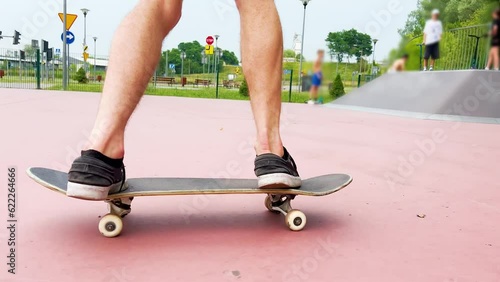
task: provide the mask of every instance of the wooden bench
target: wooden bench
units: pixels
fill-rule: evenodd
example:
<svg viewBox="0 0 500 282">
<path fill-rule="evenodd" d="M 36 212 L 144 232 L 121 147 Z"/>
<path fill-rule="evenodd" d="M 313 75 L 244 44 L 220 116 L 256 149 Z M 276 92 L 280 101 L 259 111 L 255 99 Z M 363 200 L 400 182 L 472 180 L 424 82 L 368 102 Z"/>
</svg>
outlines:
<svg viewBox="0 0 500 282">
<path fill-rule="evenodd" d="M 174 77 L 157 77 L 156 80 L 157 83 L 163 83 L 171 85 L 175 84 L 176 82 Z M 154 77 L 153 80 L 154 82 Z"/>
<path fill-rule="evenodd" d="M 200 85 L 208 87 L 210 86 L 211 82 L 210 80 L 200 79 L 195 79 L 194 84 L 194 86 L 198 86 Z"/>
</svg>

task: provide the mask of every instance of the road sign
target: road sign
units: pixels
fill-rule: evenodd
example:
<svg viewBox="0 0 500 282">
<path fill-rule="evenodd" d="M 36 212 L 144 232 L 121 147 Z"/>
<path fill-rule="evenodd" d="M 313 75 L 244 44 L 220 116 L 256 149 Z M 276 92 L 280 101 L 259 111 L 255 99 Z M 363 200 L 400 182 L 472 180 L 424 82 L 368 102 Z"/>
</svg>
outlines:
<svg viewBox="0 0 500 282">
<path fill-rule="evenodd" d="M 55 53 L 56 55 L 60 55 L 61 53 L 61 49 L 55 49 Z"/>
<path fill-rule="evenodd" d="M 87 61 L 89 57 L 89 53 L 85 52 L 83 54 L 84 62 L 88 62 Z"/>
<path fill-rule="evenodd" d="M 235 70 L 235 72 L 236 74 L 240 74 L 240 69 L 238 66 Z"/>
<path fill-rule="evenodd" d="M 87 52 L 88 50 L 88 46 L 84 46 L 84 52 Z"/>
<path fill-rule="evenodd" d="M 71 44 L 75 41 L 75 37 L 73 33 L 69 31 L 67 31 L 66 34 L 66 42 L 67 44 Z M 64 33 L 62 33 L 61 35 L 61 39 L 63 42 Z"/>
<path fill-rule="evenodd" d="M 169 64 L 169 69 L 175 69 L 175 64 Z"/>
<path fill-rule="evenodd" d="M 287 69 L 285 69 L 284 72 L 285 75 L 287 75 L 291 74 L 291 70 Z"/>
<path fill-rule="evenodd" d="M 205 54 L 208 55 L 213 55 L 214 53 L 214 46 L 210 45 L 206 45 L 205 48 Z"/>
<path fill-rule="evenodd" d="M 206 43 L 209 45 L 212 45 L 214 42 L 214 38 L 212 36 L 208 36 L 206 39 Z"/>
<path fill-rule="evenodd" d="M 67 14 L 66 19 L 66 30 L 70 30 L 73 24 L 76 20 L 78 16 L 79 15 L 73 14 Z M 58 13 L 59 17 L 64 24 L 64 14 L 62 13 Z"/>
</svg>

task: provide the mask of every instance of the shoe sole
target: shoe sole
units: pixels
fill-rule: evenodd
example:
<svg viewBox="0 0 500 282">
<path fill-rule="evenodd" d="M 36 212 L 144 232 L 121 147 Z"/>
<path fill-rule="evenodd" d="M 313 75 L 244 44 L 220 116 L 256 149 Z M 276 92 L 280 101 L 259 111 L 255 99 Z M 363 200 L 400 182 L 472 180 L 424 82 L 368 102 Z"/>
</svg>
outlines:
<svg viewBox="0 0 500 282">
<path fill-rule="evenodd" d="M 66 195 L 69 197 L 85 200 L 94 201 L 101 201 L 106 200 L 109 194 L 115 192 L 115 193 L 119 191 L 121 187 L 122 183 L 120 182 L 107 187 L 102 187 L 83 184 L 68 182 L 67 187 Z M 127 187 L 125 182 L 125 189 L 122 189 L 123 192 Z"/>
<path fill-rule="evenodd" d="M 259 189 L 280 189 L 297 188 L 302 185 L 302 181 L 300 177 L 296 177 L 288 174 L 282 173 L 278 173 L 272 174 L 265 175 L 258 177 L 258 185 Z"/>
</svg>

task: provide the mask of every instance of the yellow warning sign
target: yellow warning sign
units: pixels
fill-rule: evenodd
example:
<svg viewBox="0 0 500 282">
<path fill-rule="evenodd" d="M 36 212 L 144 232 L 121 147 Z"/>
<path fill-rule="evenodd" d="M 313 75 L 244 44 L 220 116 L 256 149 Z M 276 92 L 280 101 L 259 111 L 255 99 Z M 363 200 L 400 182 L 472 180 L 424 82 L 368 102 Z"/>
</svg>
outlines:
<svg viewBox="0 0 500 282">
<path fill-rule="evenodd" d="M 88 46 L 84 46 L 84 52 L 87 52 L 88 50 Z"/>
<path fill-rule="evenodd" d="M 206 45 L 205 50 L 205 54 L 208 55 L 213 55 L 214 53 L 214 46 L 212 45 Z"/>
<path fill-rule="evenodd" d="M 67 14 L 66 21 L 66 30 L 70 30 L 70 29 L 76 20 L 78 16 L 79 15 L 73 14 Z M 62 13 L 58 13 L 59 17 L 64 24 L 64 14 Z"/>
<path fill-rule="evenodd" d="M 240 74 L 240 69 L 238 66 L 235 70 L 236 74 Z"/>
<path fill-rule="evenodd" d="M 86 63 L 89 57 L 89 53 L 85 52 L 84 51 L 83 55 L 84 60 Z"/>
</svg>

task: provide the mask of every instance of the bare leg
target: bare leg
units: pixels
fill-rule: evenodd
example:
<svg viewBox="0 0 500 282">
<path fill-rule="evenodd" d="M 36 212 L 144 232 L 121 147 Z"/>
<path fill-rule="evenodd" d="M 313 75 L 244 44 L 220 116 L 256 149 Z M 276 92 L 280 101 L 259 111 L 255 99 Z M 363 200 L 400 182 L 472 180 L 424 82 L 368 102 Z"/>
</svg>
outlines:
<svg viewBox="0 0 500 282">
<path fill-rule="evenodd" d="M 117 31 L 112 44 L 109 66 L 97 117 L 91 137 L 89 148 L 96 150 L 111 158 L 122 158 L 124 154 L 124 133 L 126 125 L 129 119 L 140 100 L 154 71 L 159 59 L 163 39 L 177 23 L 181 15 L 182 0 L 141 0 L 135 8 L 123 21 Z M 131 37 L 135 41 L 132 45 L 130 41 Z"/>
<path fill-rule="evenodd" d="M 486 65 L 486 69 L 490 69 L 490 68 L 493 63 L 493 48 L 491 48 L 489 53 L 488 56 L 488 60 Z"/>
<path fill-rule="evenodd" d="M 431 66 L 429 67 L 435 68 L 435 61 L 436 63 L 435 59 L 431 59 Z"/>
<path fill-rule="evenodd" d="M 427 69 L 428 67 L 428 59 L 424 59 L 424 69 Z"/>
<path fill-rule="evenodd" d="M 492 49 L 493 55 L 492 53 L 493 57 L 494 66 L 495 70 L 498 70 L 500 66 L 500 60 L 499 47 L 493 47 Z"/>
<path fill-rule="evenodd" d="M 249 88 L 251 99 L 251 103 L 257 130 L 257 136 L 256 149 L 257 155 L 271 153 L 282 156 L 284 152 L 280 134 L 281 94 L 281 85 L 283 46 L 281 23 L 273 0 L 236 0 L 241 18 L 241 42 L 243 69 Z"/>
<path fill-rule="evenodd" d="M 316 86 L 312 86 L 311 89 L 310 94 L 310 98 L 313 100 L 317 100 L 318 98 L 318 88 L 320 87 Z"/>
</svg>

